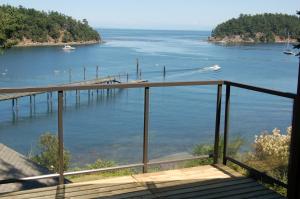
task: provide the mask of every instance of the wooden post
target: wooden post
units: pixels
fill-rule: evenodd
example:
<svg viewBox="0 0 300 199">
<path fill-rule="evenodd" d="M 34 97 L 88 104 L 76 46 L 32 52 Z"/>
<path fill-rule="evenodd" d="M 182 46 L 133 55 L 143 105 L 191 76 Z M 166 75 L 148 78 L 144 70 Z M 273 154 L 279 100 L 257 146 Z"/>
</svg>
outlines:
<svg viewBox="0 0 300 199">
<path fill-rule="evenodd" d="M 15 112 L 15 99 L 13 97 L 12 102 L 12 111 Z"/>
<path fill-rule="evenodd" d="M 99 77 L 99 66 L 97 64 L 96 69 L 96 79 L 100 78 Z"/>
<path fill-rule="evenodd" d="M 30 116 L 32 116 L 32 95 L 29 96 L 29 102 L 30 100 L 29 104 L 30 102 Z"/>
<path fill-rule="evenodd" d="M 67 100 L 67 92 L 65 90 L 64 95 L 64 108 L 66 108 Z"/>
<path fill-rule="evenodd" d="M 289 159 L 288 178 L 288 188 L 287 193 L 288 199 L 299 199 L 300 197 L 300 144 L 300 58 L 299 56 L 299 61 L 298 80 L 297 91 L 297 95 L 294 101 L 293 109 L 292 126 L 291 138 L 290 149 Z"/>
<path fill-rule="evenodd" d="M 13 123 L 16 119 L 16 115 L 15 108 L 15 99 L 12 99 L 12 115 Z"/>
<path fill-rule="evenodd" d="M 144 100 L 144 125 L 143 142 L 143 173 L 147 173 L 148 169 L 148 138 L 149 120 L 149 87 L 145 87 Z"/>
<path fill-rule="evenodd" d="M 230 86 L 228 83 L 226 86 L 226 96 L 225 107 L 225 111 L 224 128 L 224 138 L 223 155 L 223 164 L 226 165 L 227 163 L 227 150 L 228 136 L 230 116 Z"/>
<path fill-rule="evenodd" d="M 16 112 L 18 112 L 18 98 L 16 98 Z"/>
<path fill-rule="evenodd" d="M 222 93 L 222 84 L 219 84 L 218 86 L 217 95 L 216 112 L 215 130 L 215 135 L 214 150 L 214 154 L 213 158 L 214 160 L 214 164 L 217 164 L 219 159 L 219 150 L 220 132 L 220 125 L 221 111 Z"/>
<path fill-rule="evenodd" d="M 165 78 L 166 74 L 166 67 L 164 65 L 163 71 L 163 75 Z"/>
<path fill-rule="evenodd" d="M 69 69 L 69 83 L 73 82 L 72 81 L 72 69 Z"/>
<path fill-rule="evenodd" d="M 36 109 L 36 95 L 34 93 L 33 98 L 33 111 L 35 115 Z"/>
<path fill-rule="evenodd" d="M 49 113 L 50 108 L 49 101 L 49 92 L 47 92 L 46 96 L 47 94 L 47 110 Z"/>
<path fill-rule="evenodd" d="M 63 91 L 58 91 L 58 152 L 59 170 L 59 185 L 64 184 L 64 151 L 63 134 Z"/>
<path fill-rule="evenodd" d="M 86 67 L 84 67 L 84 80 L 86 80 Z"/>
<path fill-rule="evenodd" d="M 138 76 L 139 73 L 139 59 L 137 57 L 136 62 L 136 72 Z"/>
<path fill-rule="evenodd" d="M 143 78 L 142 77 L 142 70 L 140 69 L 139 75 L 139 79 Z"/>
<path fill-rule="evenodd" d="M 53 109 L 52 106 L 53 108 L 53 103 L 52 92 L 50 92 L 50 111 L 51 113 Z"/>
</svg>

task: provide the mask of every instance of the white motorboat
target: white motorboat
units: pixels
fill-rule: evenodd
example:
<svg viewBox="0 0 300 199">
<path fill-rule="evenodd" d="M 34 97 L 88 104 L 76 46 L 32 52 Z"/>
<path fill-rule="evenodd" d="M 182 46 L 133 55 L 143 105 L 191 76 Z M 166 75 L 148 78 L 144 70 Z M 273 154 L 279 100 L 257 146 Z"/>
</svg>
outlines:
<svg viewBox="0 0 300 199">
<path fill-rule="evenodd" d="M 211 66 L 210 69 L 214 71 L 217 71 L 221 69 L 221 67 L 220 66 L 216 64 L 216 65 Z"/>
<path fill-rule="evenodd" d="M 76 48 L 69 45 L 66 45 L 61 49 L 66 50 L 75 50 Z"/>
</svg>

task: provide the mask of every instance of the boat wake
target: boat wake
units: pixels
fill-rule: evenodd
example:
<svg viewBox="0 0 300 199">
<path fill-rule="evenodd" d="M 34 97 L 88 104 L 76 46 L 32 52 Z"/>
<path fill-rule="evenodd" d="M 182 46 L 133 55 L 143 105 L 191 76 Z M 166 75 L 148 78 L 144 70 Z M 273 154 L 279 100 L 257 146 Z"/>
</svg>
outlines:
<svg viewBox="0 0 300 199">
<path fill-rule="evenodd" d="M 174 69 L 174 72 L 178 73 L 176 74 L 172 73 L 174 74 L 168 75 L 169 80 L 171 78 L 175 78 L 180 77 L 192 75 L 198 73 L 202 73 L 218 71 L 222 68 L 218 65 L 216 64 L 211 66 L 205 67 L 204 67 L 196 69 L 184 69 L 181 71 L 175 71 Z M 187 72 L 182 72 L 185 70 L 187 70 Z"/>
</svg>

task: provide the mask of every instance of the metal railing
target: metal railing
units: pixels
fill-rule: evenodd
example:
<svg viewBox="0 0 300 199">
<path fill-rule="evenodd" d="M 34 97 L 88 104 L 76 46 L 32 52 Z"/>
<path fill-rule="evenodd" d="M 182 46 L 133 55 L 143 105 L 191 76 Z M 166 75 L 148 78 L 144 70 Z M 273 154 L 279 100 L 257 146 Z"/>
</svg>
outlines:
<svg viewBox="0 0 300 199">
<path fill-rule="evenodd" d="M 228 81 L 223 81 L 226 86 L 225 112 L 224 125 L 224 138 L 223 159 L 223 164 L 226 165 L 228 160 L 229 161 L 247 170 L 250 176 L 265 183 L 274 184 L 287 188 L 287 184 L 283 182 L 268 175 L 264 172 L 259 171 L 235 159 L 231 157 L 227 156 L 228 140 L 229 133 L 230 117 L 230 105 L 231 91 L 231 87 L 234 87 L 248 90 L 256 92 L 263 93 L 276 96 L 292 99 L 294 104 L 297 95 L 292 93 L 287 92 L 283 92 L 275 90 L 268 89 L 254 86 Z"/>
<path fill-rule="evenodd" d="M 286 184 L 246 165 L 239 161 L 227 156 L 227 153 L 230 118 L 230 91 L 231 87 L 235 87 L 282 97 L 289 98 L 295 100 L 296 94 L 247 85 L 228 81 L 218 80 L 214 81 L 200 81 L 178 82 L 158 82 L 128 83 L 116 84 L 84 85 L 57 86 L 45 87 L 23 88 L 0 88 L 0 94 L 34 92 L 58 92 L 58 128 L 59 156 L 59 173 L 44 175 L 14 179 L 9 179 L 1 180 L 0 184 L 17 182 L 30 181 L 48 178 L 59 178 L 59 184 L 63 184 L 65 176 L 84 174 L 130 168 L 142 167 L 143 172 L 147 172 L 150 165 L 160 164 L 183 161 L 200 159 L 203 158 L 213 157 L 214 164 L 219 163 L 220 156 L 219 149 L 221 113 L 222 95 L 222 86 L 226 85 L 225 111 L 224 130 L 223 164 L 227 165 L 227 161 L 229 161 L 240 166 L 249 171 L 250 174 L 255 178 L 268 183 L 273 183 L 287 188 Z M 64 146 L 63 135 L 63 123 L 64 92 L 68 91 L 83 90 L 118 89 L 128 89 L 130 88 L 144 88 L 144 117 L 143 140 L 143 158 L 141 163 L 104 168 L 78 171 L 65 172 L 63 168 L 64 164 L 63 150 Z M 197 86 L 203 86 L 205 85 L 217 86 L 216 112 L 215 129 L 214 150 L 213 154 L 211 154 L 182 159 L 167 161 L 163 161 L 149 162 L 148 157 L 148 140 L 149 118 L 150 88 L 159 87 Z"/>
</svg>

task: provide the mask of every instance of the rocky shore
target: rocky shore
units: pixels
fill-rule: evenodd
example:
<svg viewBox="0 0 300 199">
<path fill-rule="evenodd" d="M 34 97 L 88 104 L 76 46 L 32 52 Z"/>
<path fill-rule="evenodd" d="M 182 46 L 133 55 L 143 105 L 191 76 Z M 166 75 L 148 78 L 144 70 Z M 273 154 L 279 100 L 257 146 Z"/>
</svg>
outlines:
<svg viewBox="0 0 300 199">
<path fill-rule="evenodd" d="M 62 42 L 52 42 L 54 41 L 48 42 L 40 42 L 24 41 L 20 42 L 14 46 L 17 47 L 26 47 L 43 46 L 56 46 L 73 45 L 85 45 L 96 44 L 103 43 L 102 41 L 92 40 L 90 41 L 86 41 L 70 42 L 66 42 L 68 43 Z"/>
<path fill-rule="evenodd" d="M 257 35 L 254 40 L 254 38 L 244 37 L 240 35 L 231 35 L 233 36 L 217 37 L 208 37 L 208 40 L 209 42 L 230 44 L 239 43 L 269 43 L 271 42 L 264 42 L 260 40 L 261 35 Z M 286 38 L 278 37 L 280 36 L 275 36 L 274 42 L 271 43 L 284 43 L 288 42 L 288 40 Z M 295 43 L 298 41 L 295 39 L 289 39 L 290 44 L 291 43 Z"/>
</svg>

